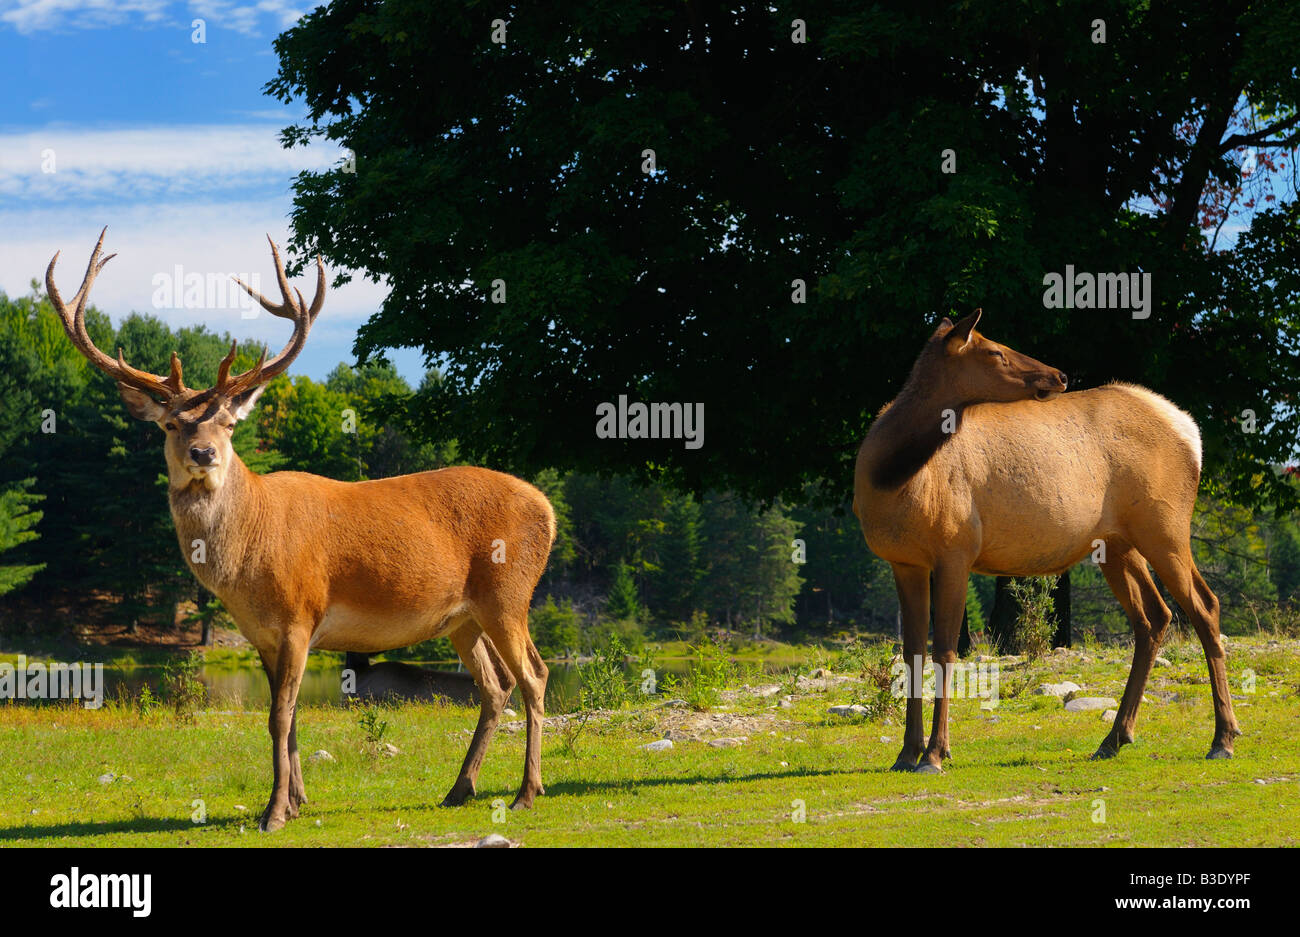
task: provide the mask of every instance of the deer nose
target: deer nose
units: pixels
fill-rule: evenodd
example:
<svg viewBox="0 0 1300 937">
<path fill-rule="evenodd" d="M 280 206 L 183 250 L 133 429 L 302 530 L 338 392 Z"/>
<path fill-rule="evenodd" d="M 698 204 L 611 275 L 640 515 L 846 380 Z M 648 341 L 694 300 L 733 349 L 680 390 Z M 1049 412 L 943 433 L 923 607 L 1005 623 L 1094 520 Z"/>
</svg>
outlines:
<svg viewBox="0 0 1300 937">
<path fill-rule="evenodd" d="M 214 447 L 211 446 L 203 449 L 196 447 L 191 447 L 189 451 L 190 458 L 198 465 L 203 466 L 210 465 L 214 461 L 216 452 Z"/>
<path fill-rule="evenodd" d="M 1068 385 L 1068 379 L 1066 373 L 1062 372 L 1058 372 L 1058 376 L 1062 389 L 1065 389 Z"/>
</svg>

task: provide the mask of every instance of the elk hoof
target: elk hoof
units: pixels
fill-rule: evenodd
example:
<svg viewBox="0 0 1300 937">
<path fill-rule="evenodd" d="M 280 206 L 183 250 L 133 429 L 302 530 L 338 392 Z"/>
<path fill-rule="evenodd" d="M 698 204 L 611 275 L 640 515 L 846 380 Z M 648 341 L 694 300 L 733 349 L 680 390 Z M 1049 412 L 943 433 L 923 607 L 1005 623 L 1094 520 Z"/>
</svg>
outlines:
<svg viewBox="0 0 1300 937">
<path fill-rule="evenodd" d="M 268 810 L 259 820 L 258 828 L 260 832 L 266 833 L 280 831 L 286 824 L 287 820 L 285 816 L 281 815 L 274 815 Z"/>
<path fill-rule="evenodd" d="M 915 761 L 910 761 L 900 756 L 898 760 L 891 766 L 890 770 L 894 772 L 905 772 L 910 773 L 914 771 L 916 766 Z"/>
<path fill-rule="evenodd" d="M 473 797 L 476 792 L 472 782 L 458 780 L 453 786 L 440 805 L 444 807 L 454 807 L 462 805 L 466 800 Z"/>
<path fill-rule="evenodd" d="M 927 761 L 922 761 L 913 768 L 913 773 L 922 774 L 927 774 L 931 775 L 944 773 L 940 766 Z"/>
<path fill-rule="evenodd" d="M 1229 749 L 1221 745 L 1214 745 L 1206 756 L 1206 760 L 1212 760 L 1231 759 L 1234 753 Z"/>
<path fill-rule="evenodd" d="M 511 806 L 512 810 L 532 809 L 535 797 L 545 793 L 544 789 L 539 787 L 538 789 L 534 790 L 521 791 L 517 796 Z"/>
</svg>

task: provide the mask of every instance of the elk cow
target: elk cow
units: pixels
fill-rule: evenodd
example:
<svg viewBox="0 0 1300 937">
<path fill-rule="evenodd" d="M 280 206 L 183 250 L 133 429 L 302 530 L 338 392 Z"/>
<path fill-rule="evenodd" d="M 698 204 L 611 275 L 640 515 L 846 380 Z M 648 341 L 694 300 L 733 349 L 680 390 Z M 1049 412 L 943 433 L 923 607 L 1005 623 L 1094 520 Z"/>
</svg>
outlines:
<svg viewBox="0 0 1300 937">
<path fill-rule="evenodd" d="M 905 740 L 893 769 L 937 774 L 949 752 L 947 717 L 956 652 L 970 572 L 1019 577 L 1059 574 L 1104 545 L 1103 575 L 1131 620 L 1136 637 L 1133 663 L 1114 724 L 1093 757 L 1107 759 L 1132 740 L 1137 712 L 1155 655 L 1172 617 L 1147 567 L 1149 562 L 1197 630 L 1209 666 L 1216 727 L 1208 758 L 1231 758 L 1234 737 L 1240 734 L 1232 708 L 1219 629 L 1219 602 L 1197 571 L 1190 549 L 1190 525 L 1201 470 L 1201 439 L 1194 420 L 1161 396 L 1139 386 L 1117 383 L 1064 395 L 1067 375 L 977 333 L 980 309 L 956 324 L 945 318 L 927 342 L 897 398 L 880 411 L 860 449 L 856 462 L 854 508 L 869 548 L 892 566 L 903 619 L 903 650 L 910 688 L 920 687 L 933 587 L 936 688 L 932 733 L 925 744 L 920 693 L 908 689 Z"/>
<path fill-rule="evenodd" d="M 547 669 L 529 637 L 528 613 L 533 591 L 546 566 L 556 529 L 552 506 L 538 489 L 512 476 L 474 467 L 455 467 L 387 479 L 346 483 L 300 472 L 252 473 L 230 445 L 234 426 L 251 412 L 268 381 L 284 372 L 302 348 L 325 297 L 325 270 L 318 256 L 315 295 L 310 307 L 289 285 L 277 247 L 270 243 L 282 300 L 278 305 L 239 282 L 269 313 L 293 321 L 292 337 L 279 354 L 233 376 L 234 344 L 219 366 L 216 386 L 201 391 L 184 387 L 180 360 L 173 351 L 167 378 L 141 371 L 103 353 L 86 334 L 85 309 L 94 278 L 113 255 L 101 259 L 102 231 L 79 291 L 66 306 L 54 284 L 55 255 L 46 272 L 47 292 L 73 345 L 114 380 L 132 416 L 155 423 L 164 431 L 170 508 L 183 555 L 198 581 L 220 598 L 259 655 L 271 685 L 272 793 L 259 825 L 264 830 L 280 829 L 306 801 L 296 737 L 296 700 L 309 649 L 379 652 L 447 636 L 480 688 L 480 716 L 460 773 L 442 804 L 455 806 L 474 794 L 480 764 L 509 695 L 517 683 L 527 712 L 524 778 L 513 807 L 529 807 L 541 793 L 540 747 Z"/>
</svg>

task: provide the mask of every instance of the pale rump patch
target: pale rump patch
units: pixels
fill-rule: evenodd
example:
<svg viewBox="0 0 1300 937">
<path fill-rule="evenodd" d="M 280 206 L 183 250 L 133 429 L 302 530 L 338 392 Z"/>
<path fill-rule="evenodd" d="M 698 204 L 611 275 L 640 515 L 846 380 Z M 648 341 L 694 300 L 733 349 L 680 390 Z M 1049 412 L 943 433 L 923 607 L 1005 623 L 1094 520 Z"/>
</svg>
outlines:
<svg viewBox="0 0 1300 937">
<path fill-rule="evenodd" d="M 1198 426 L 1193 418 L 1166 398 L 1146 388 L 1134 385 L 1117 382 L 1111 385 L 1141 397 L 1154 405 L 1165 416 L 1173 430 L 1188 444 L 1194 457 L 1198 473 L 1202 465 L 1202 441 Z"/>
<path fill-rule="evenodd" d="M 406 609 L 397 614 L 389 615 L 336 602 L 328 608 L 319 625 L 311 636 L 310 647 L 314 649 L 376 653 L 418 643 L 447 634 L 456 622 L 467 613 L 467 604 L 462 602 L 450 608 Z"/>
</svg>

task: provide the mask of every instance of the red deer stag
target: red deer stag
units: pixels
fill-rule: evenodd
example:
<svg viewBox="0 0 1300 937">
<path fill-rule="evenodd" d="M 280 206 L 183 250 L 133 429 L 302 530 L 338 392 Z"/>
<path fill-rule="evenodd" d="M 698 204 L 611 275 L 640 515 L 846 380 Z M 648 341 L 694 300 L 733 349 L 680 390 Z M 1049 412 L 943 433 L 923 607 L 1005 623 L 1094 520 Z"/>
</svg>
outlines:
<svg viewBox="0 0 1300 937">
<path fill-rule="evenodd" d="M 856 462 L 854 508 L 869 548 L 892 566 L 903 617 L 903 652 L 909 677 L 905 739 L 893 769 L 936 774 L 949 753 L 948 710 L 956 651 L 970 572 L 1006 576 L 1057 575 L 1093 552 L 1095 540 L 1105 544 L 1104 577 L 1132 621 L 1136 639 L 1133 662 L 1117 717 L 1094 757 L 1107 759 L 1132 740 L 1138 707 L 1158 649 L 1172 617 L 1147 567 L 1149 562 L 1196 628 L 1207 658 L 1217 727 L 1208 758 L 1230 758 L 1238 728 L 1232 708 L 1219 629 L 1219 601 L 1198 573 L 1190 549 L 1190 523 L 1199 483 L 1202 443 L 1194 420 L 1161 396 L 1141 387 L 1119 383 L 1064 395 L 1067 375 L 977 333 L 979 310 L 955 325 L 945 318 L 924 347 L 899 395 L 879 413 L 860 449 Z M 933 653 L 937 671 L 933 729 L 926 745 L 919 688 L 930 615 L 932 573 L 935 596 Z"/>
<path fill-rule="evenodd" d="M 68 307 L 53 282 L 56 254 L 45 273 L 48 295 L 76 349 L 114 380 L 132 416 L 157 423 L 164 431 L 170 507 L 182 552 L 195 576 L 222 601 L 259 654 L 270 683 L 273 788 L 259 827 L 279 830 L 306 801 L 296 737 L 296 702 L 309 648 L 375 653 L 447 635 L 480 688 L 481 712 L 459 775 L 442 804 L 455 806 L 474 794 L 480 763 L 513 687 L 519 685 L 528 720 L 523 783 L 512 806 L 528 808 L 541 793 L 540 741 L 547 670 L 529 636 L 528 610 L 555 536 L 554 512 L 542 492 L 515 477 L 475 467 L 457 467 L 387 479 L 347 483 L 299 472 L 252 473 L 230 445 L 234 424 L 251 412 L 267 382 L 284 372 L 301 350 L 325 297 L 325 271 L 318 256 L 315 296 L 310 306 L 289 286 L 275 242 L 270 243 L 283 303 L 276 304 L 240 283 L 269 313 L 293 321 L 292 337 L 279 355 L 232 376 L 235 344 L 220 364 L 214 388 L 188 390 L 175 352 L 166 378 L 136 369 L 98 350 L 85 331 L 85 309 L 93 281 L 112 255 L 101 259 L 102 232 L 81 285 Z"/>
</svg>

